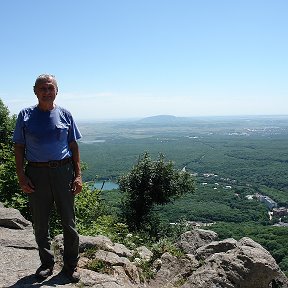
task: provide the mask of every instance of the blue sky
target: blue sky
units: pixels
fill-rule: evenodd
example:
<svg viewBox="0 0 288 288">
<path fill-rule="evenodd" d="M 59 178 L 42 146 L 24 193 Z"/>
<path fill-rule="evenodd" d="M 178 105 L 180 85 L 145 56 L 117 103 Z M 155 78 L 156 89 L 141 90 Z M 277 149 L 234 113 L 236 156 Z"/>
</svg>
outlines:
<svg viewBox="0 0 288 288">
<path fill-rule="evenodd" d="M 93 119 L 138 118 L 162 114 L 169 114 L 177 116 L 238 115 L 261 115 L 288 114 L 288 0 L 282 0 L 144 0 L 85 0 L 81 1 L 67 0 L 38 1 L 34 0 L 1 0 L 0 5 L 1 64 L 0 75 L 0 97 L 12 113 L 18 113 L 21 108 L 36 104 L 36 99 L 32 87 L 36 77 L 44 72 L 56 75 L 60 89 L 56 103 L 70 110 L 76 119 Z"/>
</svg>

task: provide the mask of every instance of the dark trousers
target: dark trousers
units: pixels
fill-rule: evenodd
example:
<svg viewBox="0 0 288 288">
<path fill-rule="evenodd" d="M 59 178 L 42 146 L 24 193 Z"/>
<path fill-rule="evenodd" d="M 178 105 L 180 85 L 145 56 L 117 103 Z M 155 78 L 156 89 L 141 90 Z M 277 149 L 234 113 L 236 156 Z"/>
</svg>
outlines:
<svg viewBox="0 0 288 288">
<path fill-rule="evenodd" d="M 35 236 L 39 251 L 39 254 L 42 265 L 49 266 L 54 265 L 54 257 L 50 247 L 51 242 L 49 232 L 49 219 L 54 203 L 60 216 L 63 229 L 64 243 L 64 255 L 63 257 L 64 265 L 70 267 L 76 267 L 79 257 L 79 236 L 75 228 L 74 197 L 71 191 L 71 187 L 74 173 L 72 163 L 67 164 L 56 168 L 42 167 L 36 167 L 26 166 L 26 174 L 31 180 L 35 187 L 35 192 L 29 194 L 29 199 Z"/>
</svg>

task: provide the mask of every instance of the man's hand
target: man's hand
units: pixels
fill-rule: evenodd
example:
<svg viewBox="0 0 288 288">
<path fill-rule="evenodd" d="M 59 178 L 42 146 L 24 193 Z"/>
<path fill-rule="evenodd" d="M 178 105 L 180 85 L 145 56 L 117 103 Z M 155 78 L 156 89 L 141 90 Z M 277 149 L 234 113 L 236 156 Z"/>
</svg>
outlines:
<svg viewBox="0 0 288 288">
<path fill-rule="evenodd" d="M 72 191 L 73 195 L 75 195 L 81 192 L 82 188 L 82 180 L 81 176 L 77 176 L 74 180 L 72 186 Z"/>
<path fill-rule="evenodd" d="M 23 175 L 19 177 L 19 184 L 23 192 L 29 194 L 29 193 L 33 193 L 35 190 L 35 188 L 33 184 L 29 178 L 24 174 Z"/>
<path fill-rule="evenodd" d="M 74 168 L 74 172 L 76 176 L 73 182 L 72 187 L 72 193 L 75 195 L 81 192 L 82 188 L 82 181 L 81 174 L 80 159 L 79 148 L 77 142 L 75 141 L 73 141 L 69 143 L 69 147 L 72 153 L 72 159 Z"/>
<path fill-rule="evenodd" d="M 19 183 L 20 186 L 23 192 L 28 194 L 34 192 L 35 190 L 35 188 L 32 182 L 25 174 L 24 169 L 23 171 L 24 163 L 25 145 L 16 143 L 14 146 L 15 157 L 16 165 L 16 171 Z"/>
</svg>

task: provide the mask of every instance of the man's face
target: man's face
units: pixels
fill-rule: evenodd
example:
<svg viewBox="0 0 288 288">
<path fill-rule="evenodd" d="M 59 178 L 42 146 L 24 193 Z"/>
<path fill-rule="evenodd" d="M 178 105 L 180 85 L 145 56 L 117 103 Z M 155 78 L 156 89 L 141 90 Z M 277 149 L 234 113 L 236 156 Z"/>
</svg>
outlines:
<svg viewBox="0 0 288 288">
<path fill-rule="evenodd" d="M 34 92 L 38 98 L 39 104 L 53 104 L 57 94 L 57 88 L 53 82 L 52 80 L 44 80 L 44 81 L 37 84 L 34 88 Z"/>
</svg>

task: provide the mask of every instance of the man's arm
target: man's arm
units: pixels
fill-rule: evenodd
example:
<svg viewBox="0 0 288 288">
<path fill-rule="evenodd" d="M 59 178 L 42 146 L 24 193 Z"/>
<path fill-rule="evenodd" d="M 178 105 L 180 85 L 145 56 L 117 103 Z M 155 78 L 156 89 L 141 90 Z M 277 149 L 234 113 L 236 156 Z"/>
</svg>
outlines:
<svg viewBox="0 0 288 288">
<path fill-rule="evenodd" d="M 80 156 L 79 149 L 78 145 L 76 141 L 73 141 L 69 143 L 69 147 L 72 153 L 72 161 L 73 161 L 75 177 L 73 182 L 72 189 L 73 194 L 75 195 L 81 192 L 82 188 L 82 180 L 80 162 Z"/>
<path fill-rule="evenodd" d="M 23 144 L 19 144 L 15 143 L 14 146 L 14 150 L 16 167 L 16 171 L 20 187 L 26 193 L 30 193 L 34 192 L 34 186 L 30 179 L 25 175 L 24 168 L 24 163 L 25 145 Z"/>
</svg>

